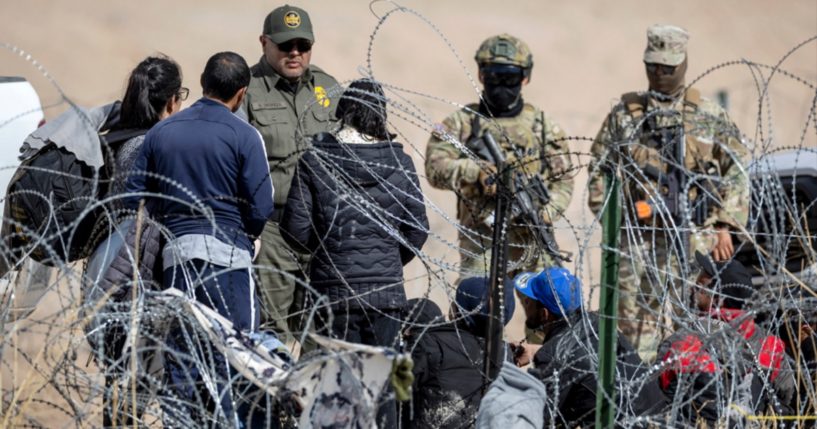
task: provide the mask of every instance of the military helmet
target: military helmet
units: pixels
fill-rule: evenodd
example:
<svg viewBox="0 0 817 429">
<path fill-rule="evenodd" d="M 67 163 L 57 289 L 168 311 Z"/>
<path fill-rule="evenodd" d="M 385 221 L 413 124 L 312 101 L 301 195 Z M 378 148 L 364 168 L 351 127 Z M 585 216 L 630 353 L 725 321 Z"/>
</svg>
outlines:
<svg viewBox="0 0 817 429">
<path fill-rule="evenodd" d="M 521 40 L 508 34 L 501 34 L 486 39 L 480 46 L 475 55 L 475 59 L 480 67 L 491 64 L 512 65 L 521 67 L 528 74 L 533 65 L 532 56 L 531 52 L 527 44 Z"/>
</svg>

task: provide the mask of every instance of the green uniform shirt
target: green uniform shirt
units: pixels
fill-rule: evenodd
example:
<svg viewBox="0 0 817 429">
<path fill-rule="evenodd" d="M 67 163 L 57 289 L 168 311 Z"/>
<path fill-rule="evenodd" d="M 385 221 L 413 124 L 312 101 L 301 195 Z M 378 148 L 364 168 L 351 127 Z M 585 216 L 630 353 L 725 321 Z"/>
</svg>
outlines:
<svg viewBox="0 0 817 429">
<path fill-rule="evenodd" d="M 310 65 L 301 80 L 295 85 L 278 75 L 262 55 L 258 63 L 251 68 L 251 79 L 243 107 L 247 113 L 249 123 L 259 131 L 265 143 L 272 181 L 275 189 L 274 201 L 277 207 L 285 205 L 297 162 L 309 143 L 309 137 L 320 132 L 328 131 L 333 127 L 337 102 L 340 88 L 336 80 L 316 66 Z"/>
</svg>

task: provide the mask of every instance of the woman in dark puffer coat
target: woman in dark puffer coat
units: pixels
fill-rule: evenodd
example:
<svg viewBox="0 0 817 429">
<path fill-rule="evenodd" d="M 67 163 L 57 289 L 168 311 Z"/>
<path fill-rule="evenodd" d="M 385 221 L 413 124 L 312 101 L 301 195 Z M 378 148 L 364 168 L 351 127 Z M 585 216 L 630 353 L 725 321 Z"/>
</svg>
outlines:
<svg viewBox="0 0 817 429">
<path fill-rule="evenodd" d="M 403 266 L 412 260 L 427 239 L 428 224 L 422 192 L 412 160 L 387 130 L 386 103 L 381 86 L 372 80 L 362 79 L 353 82 L 342 96 L 336 110 L 342 128 L 334 135 L 323 133 L 316 136 L 311 147 L 300 159 L 281 223 L 282 235 L 291 246 L 311 253 L 310 286 L 327 301 L 320 302 L 322 318 L 316 322 L 319 332 L 351 342 L 396 348 L 400 340 L 400 317 L 406 301 L 403 279 Z M 379 427 L 396 427 L 396 407 L 388 399 L 378 410 Z"/>
<path fill-rule="evenodd" d="M 281 224 L 284 237 L 291 246 L 311 252 L 310 282 L 315 291 L 326 298 L 334 317 L 332 325 L 327 327 L 332 336 L 354 342 L 372 345 L 395 346 L 399 337 L 400 314 L 406 302 L 403 280 L 403 266 L 415 256 L 427 238 L 428 224 L 423 197 L 412 160 L 387 130 L 386 103 L 381 86 L 372 80 L 362 79 L 353 82 L 343 94 L 336 110 L 342 126 L 336 134 L 322 133 L 315 137 L 312 145 L 299 161 Z"/>
</svg>

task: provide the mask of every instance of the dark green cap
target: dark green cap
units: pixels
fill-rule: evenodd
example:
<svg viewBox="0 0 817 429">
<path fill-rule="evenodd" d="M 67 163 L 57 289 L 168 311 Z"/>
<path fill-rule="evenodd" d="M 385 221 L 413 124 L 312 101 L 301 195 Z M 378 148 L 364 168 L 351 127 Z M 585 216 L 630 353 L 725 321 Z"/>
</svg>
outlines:
<svg viewBox="0 0 817 429">
<path fill-rule="evenodd" d="M 265 19 L 263 29 L 263 34 L 269 37 L 274 43 L 278 44 L 286 42 L 293 39 L 302 38 L 314 43 L 314 38 L 311 21 L 307 12 L 300 8 L 288 5 L 284 5 L 273 10 Z"/>
</svg>

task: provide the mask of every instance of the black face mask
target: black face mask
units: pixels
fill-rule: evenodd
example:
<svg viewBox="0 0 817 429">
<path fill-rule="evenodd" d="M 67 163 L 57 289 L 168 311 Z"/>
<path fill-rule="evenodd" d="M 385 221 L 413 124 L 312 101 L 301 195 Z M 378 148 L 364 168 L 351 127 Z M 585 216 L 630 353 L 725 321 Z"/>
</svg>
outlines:
<svg viewBox="0 0 817 429">
<path fill-rule="evenodd" d="M 494 85 L 485 84 L 483 96 L 491 113 L 495 116 L 500 116 L 512 112 L 518 112 L 523 104 L 521 94 L 521 83 L 514 86 Z"/>
<path fill-rule="evenodd" d="M 684 62 L 676 66 L 669 66 L 654 64 L 645 64 L 649 85 L 649 89 L 668 96 L 674 97 L 680 94 L 684 88 L 685 82 L 685 74 L 687 70 L 687 61 L 685 58 Z"/>
</svg>

